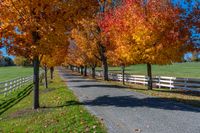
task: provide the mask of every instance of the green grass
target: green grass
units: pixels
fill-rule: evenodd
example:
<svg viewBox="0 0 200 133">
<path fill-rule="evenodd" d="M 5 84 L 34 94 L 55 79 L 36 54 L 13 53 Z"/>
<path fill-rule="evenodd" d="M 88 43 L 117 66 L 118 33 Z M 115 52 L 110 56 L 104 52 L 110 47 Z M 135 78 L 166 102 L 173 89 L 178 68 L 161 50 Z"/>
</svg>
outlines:
<svg viewBox="0 0 200 133">
<path fill-rule="evenodd" d="M 196 78 L 200 78 L 200 62 L 191 62 L 189 63 L 177 63 L 170 65 L 152 65 L 152 74 L 155 76 L 170 76 L 179 77 Z M 133 65 L 126 67 L 126 73 L 136 74 L 141 75 L 146 75 L 147 71 L 146 65 L 141 64 L 139 65 Z M 118 67 L 109 67 L 109 71 L 112 72 L 119 72 L 121 71 L 120 69 L 122 68 Z M 98 69 L 100 69 L 99 67 Z"/>
<path fill-rule="evenodd" d="M 32 74 L 33 72 L 33 68 L 31 67 L 18 67 L 14 66 L 12 67 L 0 67 L 0 82 L 16 78 L 22 76 L 28 76 Z"/>
<path fill-rule="evenodd" d="M 32 109 L 32 103 L 33 95 L 32 91 L 29 95 L 29 89 L 23 89 L 19 92 L 14 94 L 10 97 L 5 99 L 0 99 L 0 107 L 2 107 L 2 103 L 6 103 L 5 105 L 9 103 L 14 105 L 6 110 L 0 117 L 0 132 L 20 132 L 18 133 L 25 132 L 49 132 L 47 133 L 56 132 L 79 133 L 79 132 L 98 133 L 102 133 L 106 132 L 106 130 L 101 122 L 97 120 L 94 116 L 87 112 L 82 105 L 78 102 L 76 98 L 73 94 L 71 90 L 67 89 L 65 83 L 59 78 L 58 74 L 55 74 L 55 78 L 49 85 L 49 89 L 44 89 L 44 87 L 40 87 L 40 107 L 37 111 Z M 18 101 L 19 98 L 26 96 L 26 97 Z"/>
</svg>

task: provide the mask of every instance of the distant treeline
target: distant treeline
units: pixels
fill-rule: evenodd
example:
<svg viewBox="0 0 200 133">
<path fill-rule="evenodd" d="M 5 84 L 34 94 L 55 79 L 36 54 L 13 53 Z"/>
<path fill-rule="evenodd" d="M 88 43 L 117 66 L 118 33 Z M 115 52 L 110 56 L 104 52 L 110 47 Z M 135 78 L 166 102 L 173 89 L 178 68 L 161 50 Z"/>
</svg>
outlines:
<svg viewBox="0 0 200 133">
<path fill-rule="evenodd" d="M 13 60 L 9 57 L 5 56 L 1 56 L 0 59 L 0 66 L 14 66 L 15 65 Z"/>
<path fill-rule="evenodd" d="M 32 61 L 29 60 L 23 57 L 19 56 L 15 57 L 14 60 L 11 58 L 7 56 L 0 56 L 0 67 L 5 66 L 32 66 Z"/>
</svg>

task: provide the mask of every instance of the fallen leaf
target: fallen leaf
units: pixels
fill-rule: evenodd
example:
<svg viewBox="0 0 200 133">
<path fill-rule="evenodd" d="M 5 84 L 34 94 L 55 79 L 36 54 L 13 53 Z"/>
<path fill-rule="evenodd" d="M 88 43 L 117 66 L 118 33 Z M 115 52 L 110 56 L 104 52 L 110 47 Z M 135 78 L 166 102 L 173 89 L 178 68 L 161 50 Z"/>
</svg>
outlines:
<svg viewBox="0 0 200 133">
<path fill-rule="evenodd" d="M 94 125 L 93 128 L 94 130 L 96 127 L 96 125 Z"/>
<path fill-rule="evenodd" d="M 133 130 L 135 131 L 133 132 L 137 133 L 141 133 L 142 130 L 138 128 L 137 128 Z"/>
</svg>

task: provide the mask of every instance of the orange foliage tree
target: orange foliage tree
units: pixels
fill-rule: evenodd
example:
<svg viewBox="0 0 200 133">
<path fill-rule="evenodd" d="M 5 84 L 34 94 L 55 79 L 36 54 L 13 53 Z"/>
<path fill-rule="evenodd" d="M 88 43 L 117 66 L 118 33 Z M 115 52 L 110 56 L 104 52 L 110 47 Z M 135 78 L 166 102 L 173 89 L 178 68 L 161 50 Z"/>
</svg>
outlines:
<svg viewBox="0 0 200 133">
<path fill-rule="evenodd" d="M 109 11 L 104 14 L 104 19 L 100 23 L 105 35 L 109 37 L 110 41 L 113 42 L 112 45 L 116 45 L 117 48 L 121 47 L 127 51 L 122 53 L 126 58 L 134 64 L 142 63 L 147 64 L 148 80 L 148 89 L 152 89 L 152 83 L 151 64 L 170 64 L 173 62 L 181 61 L 182 56 L 191 48 L 187 43 L 189 35 L 188 28 L 182 20 L 180 16 L 181 12 L 178 8 L 174 7 L 169 1 L 163 0 L 150 0 L 146 1 L 140 0 L 124 0 L 121 6 Z"/>
<path fill-rule="evenodd" d="M 49 49 L 49 45 L 54 45 L 54 43 L 47 43 L 50 41 L 58 41 L 57 36 L 67 36 L 66 31 L 70 30 L 72 26 L 74 26 L 76 19 L 79 18 L 89 16 L 94 12 L 96 12 L 98 5 L 98 3 L 92 0 L 83 1 L 79 0 L 59 1 L 61 0 L 25 0 L 21 1 L 15 0 L 1 0 L 0 3 L 0 38 L 3 38 L 0 45 L 4 45 L 8 47 L 10 53 L 12 54 L 19 55 L 32 58 L 34 66 L 34 103 L 33 105 L 34 109 L 39 108 L 39 65 L 40 61 L 44 55 L 49 54 L 50 49 Z"/>
<path fill-rule="evenodd" d="M 91 19 L 89 20 L 83 20 L 79 22 L 79 28 L 73 29 L 72 32 L 72 37 L 74 40 L 79 51 L 82 55 L 79 57 L 83 58 L 85 66 L 88 66 L 92 68 L 92 77 L 95 78 L 95 69 L 98 64 L 100 64 L 101 59 L 100 57 L 98 41 L 100 40 L 100 37 L 96 27 L 97 27 L 97 24 L 95 19 Z"/>
<path fill-rule="evenodd" d="M 44 81 L 45 88 L 48 88 L 47 71 L 49 68 L 50 70 L 50 78 L 53 79 L 53 77 L 54 67 L 57 66 L 62 65 L 62 63 L 64 63 L 66 55 L 66 54 L 68 51 L 68 42 L 66 43 L 61 42 L 64 44 L 60 46 L 61 45 L 54 46 L 54 47 L 50 53 L 43 56 L 43 57 L 40 63 L 42 67 L 44 70 L 44 77 L 45 83 Z"/>
</svg>

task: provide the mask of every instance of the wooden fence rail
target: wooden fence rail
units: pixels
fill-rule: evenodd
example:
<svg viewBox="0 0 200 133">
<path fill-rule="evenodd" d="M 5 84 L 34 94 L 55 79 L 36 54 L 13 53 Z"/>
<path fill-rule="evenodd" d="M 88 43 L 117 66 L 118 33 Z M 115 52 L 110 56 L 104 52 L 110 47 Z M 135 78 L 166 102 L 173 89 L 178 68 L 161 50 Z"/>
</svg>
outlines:
<svg viewBox="0 0 200 133">
<path fill-rule="evenodd" d="M 11 92 L 19 88 L 20 88 L 27 83 L 33 81 L 33 76 L 29 76 L 25 77 L 22 77 L 7 81 L 3 82 L 0 82 L 0 94 L 2 94 L 6 95 Z"/>
<path fill-rule="evenodd" d="M 196 91 L 200 92 L 200 79 L 190 78 L 180 78 L 174 77 L 160 76 L 157 76 L 153 77 L 153 87 L 158 88 L 169 88 L 170 90 L 173 89 L 180 89 L 187 90 Z M 125 78 L 125 82 L 130 83 L 136 84 L 140 84 L 147 85 L 148 83 L 148 76 L 140 75 L 125 74 L 124 76 Z M 109 73 L 109 79 L 111 80 L 118 81 L 122 81 L 123 79 L 122 74 L 116 73 Z M 103 76 L 103 72 L 101 71 L 96 71 L 95 74 L 96 76 L 101 77 Z M 90 74 L 93 72 L 89 69 L 88 72 Z"/>
</svg>

